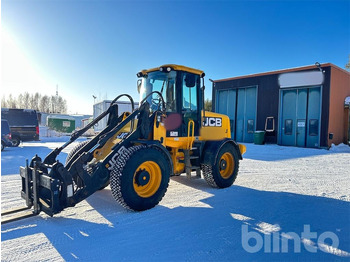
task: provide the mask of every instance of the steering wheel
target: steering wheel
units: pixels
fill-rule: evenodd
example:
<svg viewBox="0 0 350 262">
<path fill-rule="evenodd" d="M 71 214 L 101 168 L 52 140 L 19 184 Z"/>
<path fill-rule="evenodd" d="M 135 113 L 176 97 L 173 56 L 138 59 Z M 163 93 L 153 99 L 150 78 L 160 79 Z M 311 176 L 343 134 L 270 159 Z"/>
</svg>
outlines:
<svg viewBox="0 0 350 262">
<path fill-rule="evenodd" d="M 164 109 L 165 111 L 165 104 L 164 99 L 162 95 L 159 91 L 154 91 L 150 93 L 140 102 L 140 106 L 141 105 L 148 100 L 149 102 L 149 98 L 151 95 L 151 103 L 150 105 L 153 111 L 153 107 L 155 107 L 155 109 L 160 109 L 161 106 L 163 111 Z M 157 94 L 158 98 L 153 98 L 153 94 Z"/>
<path fill-rule="evenodd" d="M 153 111 L 154 108 L 154 111 L 160 109 L 162 102 L 161 98 L 160 98 L 158 94 L 157 98 L 153 98 L 152 96 L 151 103 L 151 107 Z"/>
</svg>

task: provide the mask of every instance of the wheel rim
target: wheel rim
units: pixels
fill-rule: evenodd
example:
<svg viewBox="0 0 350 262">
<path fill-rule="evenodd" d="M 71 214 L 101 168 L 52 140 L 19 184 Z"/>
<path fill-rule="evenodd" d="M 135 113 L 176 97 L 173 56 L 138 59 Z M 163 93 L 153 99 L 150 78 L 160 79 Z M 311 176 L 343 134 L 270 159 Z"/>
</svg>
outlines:
<svg viewBox="0 0 350 262">
<path fill-rule="evenodd" d="M 234 167 L 235 166 L 234 159 L 232 154 L 228 152 L 225 152 L 221 157 L 219 163 L 219 167 L 220 175 L 225 179 L 229 178 L 233 173 Z"/>
<path fill-rule="evenodd" d="M 159 188 L 161 181 L 162 176 L 161 174 L 161 170 L 158 164 L 153 161 L 147 161 L 143 163 L 136 169 L 136 171 L 133 177 L 133 186 L 136 193 L 141 197 L 145 198 L 153 196 L 157 191 Z"/>
</svg>

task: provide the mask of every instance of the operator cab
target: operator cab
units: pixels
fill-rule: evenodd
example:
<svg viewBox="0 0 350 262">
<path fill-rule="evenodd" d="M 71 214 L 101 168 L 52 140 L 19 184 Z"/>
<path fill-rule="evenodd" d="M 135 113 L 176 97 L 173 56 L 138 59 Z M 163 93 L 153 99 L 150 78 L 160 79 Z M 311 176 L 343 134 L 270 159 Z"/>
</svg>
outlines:
<svg viewBox="0 0 350 262">
<path fill-rule="evenodd" d="M 147 97 L 151 92 L 157 91 L 162 94 L 165 104 L 165 110 L 168 119 L 173 121 L 168 121 L 170 128 L 167 127 L 167 136 L 176 136 L 183 137 L 188 135 L 188 123 L 191 119 L 194 123 L 194 135 L 198 137 L 201 124 L 201 111 L 203 107 L 203 89 L 201 86 L 200 80 L 204 78 L 204 72 L 202 71 L 182 66 L 174 65 L 165 65 L 160 67 L 141 71 L 136 75 L 140 78 L 138 81 L 138 90 L 141 97 L 140 101 L 146 98 L 152 112 L 159 110 L 161 105 L 159 96 L 156 92 Z"/>
</svg>

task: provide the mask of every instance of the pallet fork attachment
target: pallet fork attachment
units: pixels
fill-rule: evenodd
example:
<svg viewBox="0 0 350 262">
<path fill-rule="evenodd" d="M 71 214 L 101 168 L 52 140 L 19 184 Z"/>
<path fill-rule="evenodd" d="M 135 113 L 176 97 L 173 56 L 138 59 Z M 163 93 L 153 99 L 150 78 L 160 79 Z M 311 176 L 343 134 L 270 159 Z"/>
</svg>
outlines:
<svg viewBox="0 0 350 262">
<path fill-rule="evenodd" d="M 62 183 L 57 179 L 52 178 L 40 171 L 39 165 L 43 165 L 40 161 L 41 159 L 36 155 L 31 162 L 32 167 L 27 164 L 25 167 L 20 167 L 20 173 L 22 185 L 21 196 L 25 201 L 26 207 L 20 207 L 7 210 L 1 213 L 1 224 L 5 224 L 11 222 L 38 215 L 42 211 L 51 216 L 61 210 L 59 200 L 59 191 Z M 46 168 L 46 164 L 44 168 Z"/>
<path fill-rule="evenodd" d="M 20 167 L 20 174 L 22 182 L 22 188 L 21 195 L 26 201 L 26 207 L 19 207 L 7 210 L 1 213 L 1 224 L 5 224 L 11 222 L 12 222 L 37 215 L 40 213 L 40 208 L 38 202 L 38 177 L 35 171 L 30 174 L 28 171 L 28 162 L 26 167 Z M 32 178 L 32 183 L 31 180 L 29 177 L 30 175 Z"/>
</svg>

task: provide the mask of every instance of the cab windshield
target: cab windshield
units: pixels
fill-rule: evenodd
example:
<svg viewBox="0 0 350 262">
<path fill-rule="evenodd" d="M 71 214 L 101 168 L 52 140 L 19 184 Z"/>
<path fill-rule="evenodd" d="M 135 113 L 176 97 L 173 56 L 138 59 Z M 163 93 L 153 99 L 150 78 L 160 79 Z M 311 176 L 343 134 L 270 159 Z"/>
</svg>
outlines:
<svg viewBox="0 0 350 262">
<path fill-rule="evenodd" d="M 149 94 L 154 91 L 157 91 L 161 93 L 163 97 L 166 104 L 166 112 L 176 112 L 176 92 L 175 94 L 176 88 L 175 89 L 176 81 L 176 71 L 172 71 L 168 73 L 163 72 L 159 71 L 155 71 L 149 73 L 142 78 L 142 82 L 140 92 L 141 97 L 140 102 Z M 159 98 L 157 94 L 153 94 L 147 98 L 147 102 L 150 104 L 151 110 L 153 112 L 158 109 Z"/>
</svg>

